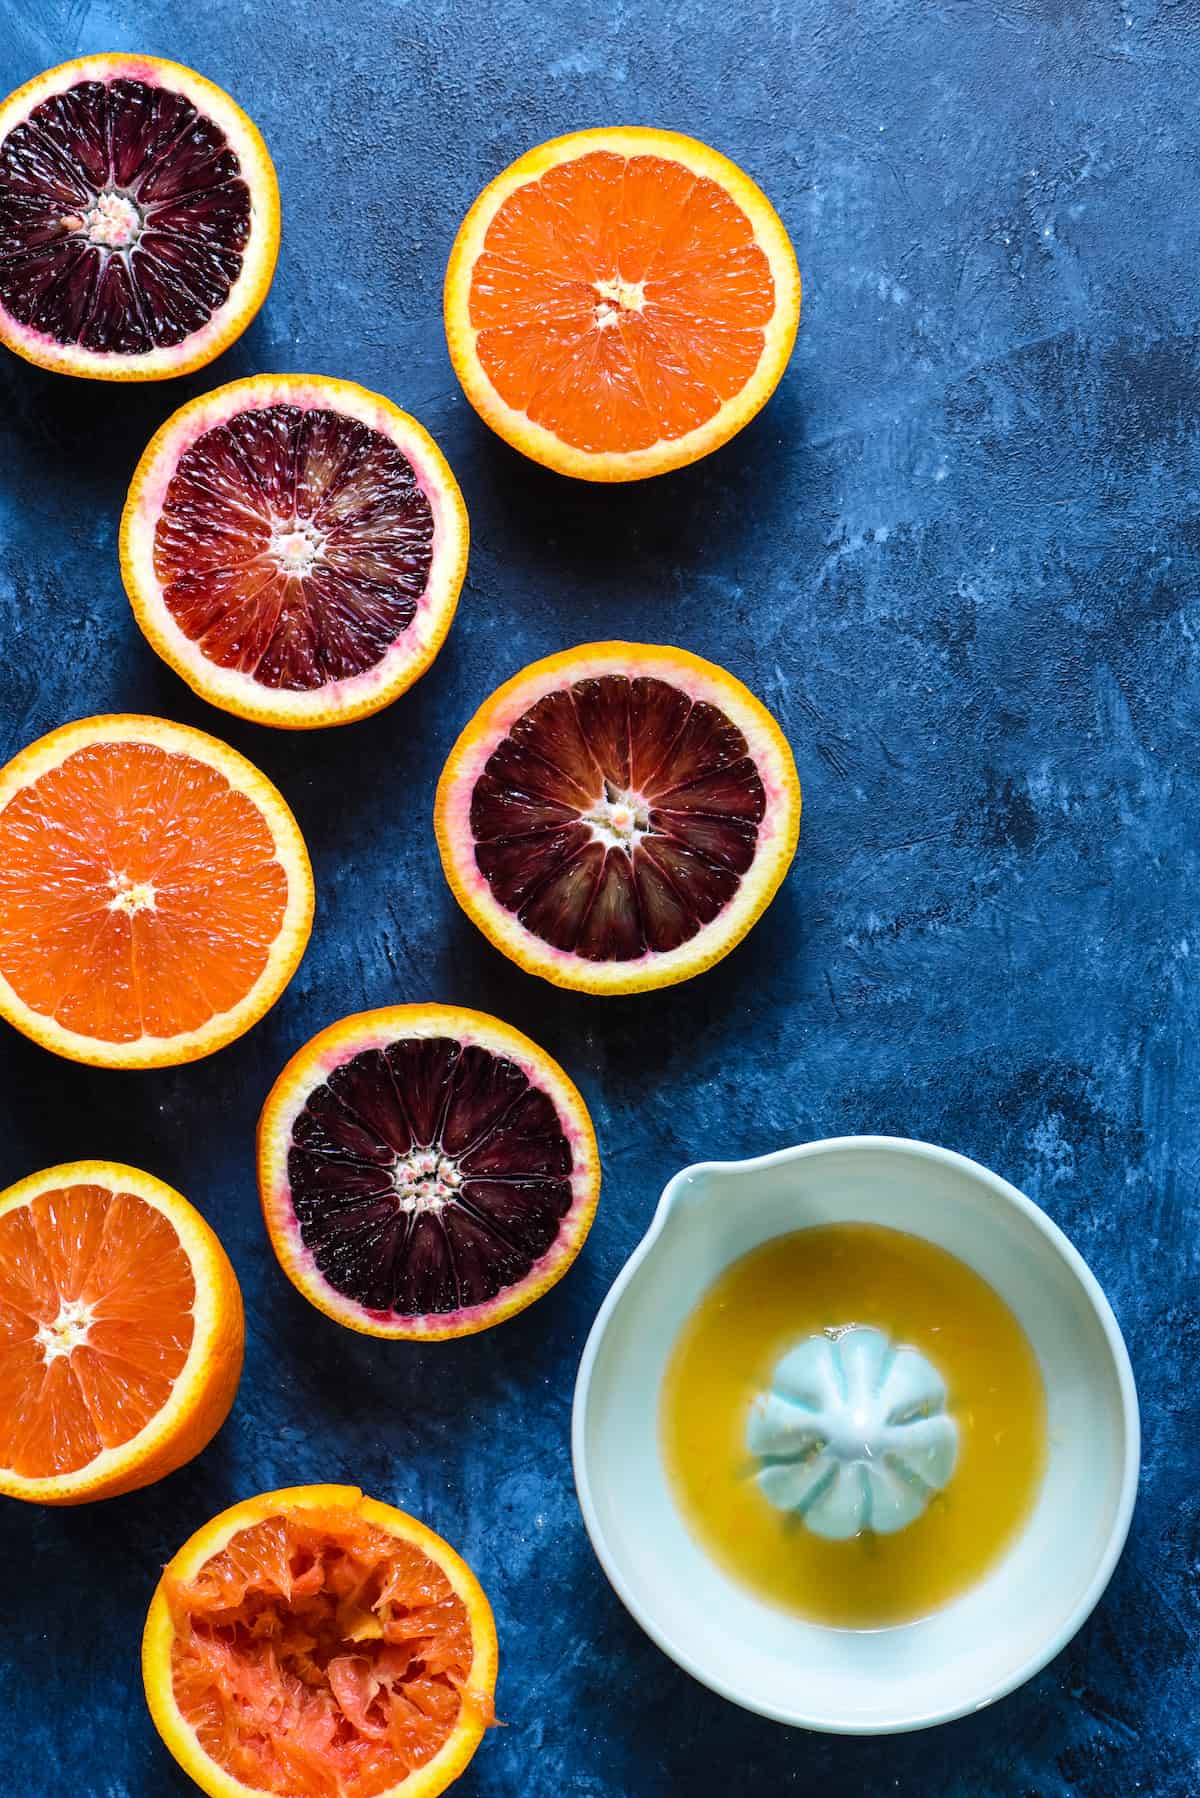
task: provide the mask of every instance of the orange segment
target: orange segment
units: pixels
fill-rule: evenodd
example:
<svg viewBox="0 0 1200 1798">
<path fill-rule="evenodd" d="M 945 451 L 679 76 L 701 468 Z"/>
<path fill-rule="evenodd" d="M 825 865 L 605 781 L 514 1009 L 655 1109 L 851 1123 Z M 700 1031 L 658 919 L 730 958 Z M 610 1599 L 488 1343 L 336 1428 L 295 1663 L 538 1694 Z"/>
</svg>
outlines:
<svg viewBox="0 0 1200 1798">
<path fill-rule="evenodd" d="M 110 1065 L 165 1065 L 209 1052 L 250 1026 L 276 997 L 302 954 L 311 910 L 311 876 L 299 831 L 279 794 L 243 758 L 199 732 L 155 720 L 113 718 L 81 721 L 33 745 L 0 775 L 0 1008 L 18 1028 L 61 1053 Z"/>
<path fill-rule="evenodd" d="M 151 1714 L 172 1753 L 205 1791 L 221 1797 L 248 1792 L 364 1798 L 432 1798 L 456 1778 L 494 1718 L 495 1631 L 487 1600 L 470 1570 L 440 1537 L 403 1513 L 365 1498 L 354 1488 L 311 1487 L 245 1500 L 194 1536 L 166 1569 L 149 1613 L 142 1657 Z"/>
<path fill-rule="evenodd" d="M 0 1196 L 0 1491 L 53 1504 L 108 1496 L 146 1484 L 186 1461 L 204 1446 L 228 1412 L 240 1373 L 243 1331 L 241 1301 L 232 1269 L 211 1230 L 181 1196 L 149 1176 L 115 1164 L 77 1163 L 36 1175 Z"/>
<path fill-rule="evenodd" d="M 194 1276 L 173 1228 L 163 1215 L 132 1193 L 113 1194 L 96 1185 L 78 1185 L 42 1194 L 27 1207 L 0 1218 L 0 1463 L 31 1479 L 76 1471 L 102 1450 L 126 1443 L 161 1410 L 186 1359 L 193 1335 Z"/>
<path fill-rule="evenodd" d="M 556 433 L 568 446 L 587 451 L 623 451 L 677 438 L 709 420 L 751 377 L 764 349 L 764 329 L 774 308 L 774 278 L 747 216 L 717 183 L 658 156 L 623 157 L 597 150 L 517 189 L 497 211 L 472 274 L 469 307 L 480 363 L 506 402 Z"/>
<path fill-rule="evenodd" d="M 26 1004 L 87 1035 L 122 1043 L 144 1034 L 167 1036 L 194 1029 L 233 1004 L 261 973 L 286 907 L 287 881 L 262 814 L 217 769 L 150 743 L 105 743 L 82 748 L 16 796 L 0 817 L 0 969 Z M 213 919 L 214 898 L 219 889 L 222 917 Z"/>
<path fill-rule="evenodd" d="M 653 130 L 619 129 L 579 133 L 533 150 L 493 182 L 476 203 L 458 235 L 446 277 L 445 314 L 452 359 L 472 404 L 514 446 L 562 472 L 603 480 L 635 478 L 685 464 L 727 440 L 765 402 L 785 366 L 798 320 L 800 284 L 786 233 L 766 199 L 737 167 L 696 141 Z"/>
</svg>

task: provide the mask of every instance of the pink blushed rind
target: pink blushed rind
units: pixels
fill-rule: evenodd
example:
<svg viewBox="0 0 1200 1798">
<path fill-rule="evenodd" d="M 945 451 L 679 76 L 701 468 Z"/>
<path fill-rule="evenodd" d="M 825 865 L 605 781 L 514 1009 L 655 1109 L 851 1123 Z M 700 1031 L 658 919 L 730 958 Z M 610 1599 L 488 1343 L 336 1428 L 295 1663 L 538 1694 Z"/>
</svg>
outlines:
<svg viewBox="0 0 1200 1798">
<path fill-rule="evenodd" d="M 459 903 L 497 949 L 552 984 L 601 994 L 657 989 L 691 977 L 727 954 L 765 911 L 790 866 L 798 839 L 801 807 L 800 787 L 790 749 L 767 709 L 742 683 L 717 666 L 677 647 L 611 642 L 584 646 L 530 665 L 498 690 L 463 730 L 448 759 L 437 789 L 435 824 L 444 870 Z M 490 756 L 520 718 L 539 698 L 579 681 L 614 673 L 660 678 L 719 709 L 742 731 L 762 782 L 767 803 L 759 828 L 755 856 L 735 895 L 717 916 L 676 949 L 612 963 L 594 963 L 535 937 L 495 897 L 476 860 L 470 813 L 474 788 Z"/>
<path fill-rule="evenodd" d="M 461 492 L 437 444 L 421 424 L 390 401 L 351 382 L 303 374 L 261 375 L 229 383 L 187 404 L 166 421 L 146 448 L 131 483 L 120 527 L 121 571 L 140 626 L 155 651 L 203 698 L 239 716 L 285 728 L 320 728 L 352 722 L 383 708 L 403 693 L 432 666 L 453 621 L 468 561 L 469 523 Z M 435 531 L 429 575 L 412 620 L 381 659 L 357 676 L 299 691 L 263 688 L 251 674 L 217 665 L 181 628 L 166 605 L 154 565 L 155 532 L 170 483 L 186 451 L 208 432 L 236 415 L 283 404 L 302 410 L 333 409 L 386 437 L 404 453 L 430 506 Z"/>
<path fill-rule="evenodd" d="M 292 1058 L 269 1095 L 260 1120 L 258 1148 L 260 1195 L 271 1243 L 287 1277 L 317 1308 L 346 1327 L 384 1338 L 434 1340 L 478 1333 L 519 1313 L 559 1281 L 579 1253 L 594 1217 L 600 1187 L 600 1167 L 594 1132 L 583 1099 L 562 1068 L 520 1032 L 490 1016 L 463 1008 L 429 1004 L 391 1007 L 346 1018 L 322 1032 Z M 334 1070 L 362 1052 L 386 1047 L 405 1035 L 445 1035 L 505 1056 L 551 1099 L 572 1153 L 572 1201 L 553 1244 L 520 1282 L 481 1305 L 421 1316 L 375 1312 L 345 1297 L 325 1279 L 302 1240 L 286 1174 L 288 1148 L 295 1120 L 310 1095 Z"/>
<path fill-rule="evenodd" d="M 280 227 L 279 189 L 272 162 L 257 128 L 224 90 L 186 66 L 153 57 L 104 53 L 70 61 L 35 76 L 0 103 L 0 142 L 42 102 L 85 81 L 131 79 L 181 93 L 221 130 L 238 157 L 252 196 L 252 226 L 239 273 L 225 300 L 202 327 L 175 345 L 132 355 L 87 350 L 77 344 L 62 344 L 48 334 L 20 322 L 0 305 L 0 340 L 25 360 L 54 372 L 98 380 L 145 381 L 168 379 L 206 366 L 234 342 L 256 316 L 269 290 L 278 254 Z"/>
</svg>

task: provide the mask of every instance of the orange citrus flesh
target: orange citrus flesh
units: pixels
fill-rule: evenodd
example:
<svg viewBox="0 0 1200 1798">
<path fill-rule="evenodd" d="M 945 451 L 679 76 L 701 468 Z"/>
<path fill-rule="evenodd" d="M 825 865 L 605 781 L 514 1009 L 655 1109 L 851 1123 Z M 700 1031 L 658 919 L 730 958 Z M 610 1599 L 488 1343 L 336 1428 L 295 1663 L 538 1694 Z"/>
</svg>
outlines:
<svg viewBox="0 0 1200 1798">
<path fill-rule="evenodd" d="M 74 1506 L 148 1486 L 199 1454 L 224 1422 L 236 1393 L 243 1358 L 244 1312 L 236 1275 L 213 1230 L 181 1194 L 147 1173 L 125 1165 L 92 1159 L 38 1171 L 0 1194 L 0 1493 L 29 1502 Z"/>
<path fill-rule="evenodd" d="M 471 1707 L 477 1727 L 494 1722 L 490 1694 L 467 1686 L 476 1650 L 468 1608 L 435 1560 L 415 1544 L 378 1528 L 348 1507 L 335 1505 L 282 1511 L 238 1532 L 188 1579 L 167 1571 L 163 1588 L 173 1631 L 170 1665 L 175 1705 L 207 1756 L 246 1788 L 280 1794 L 329 1794 L 333 1798 L 371 1798 L 395 1788 L 437 1755 Z"/>
<path fill-rule="evenodd" d="M 775 280 L 748 215 L 719 183 L 661 155 L 623 155 L 597 149 L 516 188 L 499 206 L 471 276 L 469 306 L 479 362 L 504 401 L 571 447 L 590 452 L 625 452 L 678 438 L 707 422 L 752 379 L 765 347 L 765 329 L 775 309 Z"/>
<path fill-rule="evenodd" d="M 261 812 L 214 767 L 154 744 L 121 742 L 83 747 L 16 795 L 0 815 L 0 970 L 26 1005 L 81 1034 L 116 1043 L 192 1030 L 238 1002 L 262 972 L 286 911 L 287 880 Z"/>
<path fill-rule="evenodd" d="M 0 771 L 0 1015 L 41 1045 L 76 1060 L 109 1067 L 174 1066 L 213 1052 L 248 1030 L 279 996 L 302 956 L 311 926 L 314 884 L 302 835 L 282 796 L 251 763 L 214 737 L 161 719 L 113 714 L 68 723 L 31 744 Z"/>
<path fill-rule="evenodd" d="M 443 310 L 449 353 L 467 397 L 485 422 L 521 453 L 567 476 L 605 482 L 643 479 L 688 465 L 726 443 L 754 417 L 775 390 L 789 359 L 799 321 L 802 285 L 788 234 L 766 196 L 736 164 L 702 142 L 662 129 L 616 125 L 570 134 L 533 148 L 493 179 L 474 202 L 457 233 L 446 271 Z"/>
<path fill-rule="evenodd" d="M 29 1204 L 0 1216 L 0 1465 L 30 1479 L 75 1473 L 106 1450 L 128 1442 L 162 1410 L 184 1365 L 193 1340 L 195 1283 L 192 1267 L 168 1218 L 139 1196 L 80 1183 L 40 1194 Z"/>
</svg>

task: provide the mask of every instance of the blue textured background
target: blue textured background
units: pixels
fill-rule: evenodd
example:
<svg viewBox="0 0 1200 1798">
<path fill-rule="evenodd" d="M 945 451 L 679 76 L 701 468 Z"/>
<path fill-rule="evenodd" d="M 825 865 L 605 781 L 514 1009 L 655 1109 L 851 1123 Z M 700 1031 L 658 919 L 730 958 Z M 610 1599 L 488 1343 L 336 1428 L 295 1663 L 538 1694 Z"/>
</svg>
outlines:
<svg viewBox="0 0 1200 1798">
<path fill-rule="evenodd" d="M 190 63 L 235 93 L 264 129 L 284 191 L 283 256 L 265 311 L 239 344 L 201 376 L 135 391 L 105 390 L 0 361 L 0 746 L 5 756 L 66 718 L 110 708 L 157 712 L 214 730 L 262 764 L 292 801 L 314 852 L 319 916 L 305 964 L 266 1023 L 213 1061 L 180 1071 L 108 1076 L 56 1061 L 0 1026 L 3 1182 L 67 1156 L 109 1155 L 145 1166 L 188 1192 L 224 1236 L 249 1300 L 246 1372 L 232 1419 L 200 1461 L 148 1492 L 89 1511 L 0 1511 L 0 1791 L 161 1798 L 192 1790 L 152 1734 L 137 1676 L 138 1631 L 159 1566 L 199 1522 L 241 1495 L 292 1481 L 347 1479 L 421 1514 L 468 1555 L 498 1610 L 505 1719 L 458 1788 L 464 1798 L 693 1798 L 713 1792 L 976 1798 L 1193 1798 L 1200 1789 L 1200 1673 L 1196 1045 L 1200 393 L 1195 185 L 1200 146 L 1200 6 L 1190 0 L 788 0 L 746 9 L 699 0 L 593 8 L 578 0 L 234 5 L 0 0 L 0 92 L 81 51 L 141 48 Z M 855 1130 L 913 1133 L 976 1155 L 1039 1199 L 1092 1261 L 1126 1330 L 1145 1407 L 1145 1473 L 1130 1545 L 1106 1599 L 1070 1650 L 997 1710 L 922 1737 L 869 1743 L 809 1737 L 745 1716 L 691 1683 L 643 1639 L 604 1583 L 576 1515 L 566 1442 L 573 1373 L 588 1324 L 668 1176 L 683 1163 Z M 430 823 L 433 781 L 457 729 L 494 683 L 536 655 L 612 634 L 675 641 L 730 665 L 773 707 L 793 742 L 806 794 L 802 848 L 782 895 L 747 943 L 713 974 L 659 998 L 604 1002 L 554 992 L 505 964 L 459 915 L 440 879 Z M 799 346 L 775 400 L 739 440 L 700 466 L 641 488 L 588 489 L 530 467 L 479 425 L 452 379 L 439 316 L 443 263 L 459 218 L 481 185 L 519 152 L 556 132 L 609 122 L 660 123 L 710 139 L 762 182 L 792 232 L 806 284 Z M 152 429 L 194 392 L 259 369 L 329 371 L 386 392 L 431 427 L 460 476 L 474 524 L 471 568 L 455 629 L 432 674 L 378 719 L 303 739 L 240 724 L 194 700 L 137 635 L 120 584 L 114 532 L 127 478 Z M 425 996 L 489 1008 L 535 1035 L 575 1074 L 595 1115 L 607 1174 L 597 1226 L 575 1271 L 533 1311 L 483 1338 L 422 1349 L 355 1338 L 309 1309 L 277 1272 L 257 1215 L 251 1137 L 260 1100 L 290 1051 L 348 1009 Z"/>
</svg>

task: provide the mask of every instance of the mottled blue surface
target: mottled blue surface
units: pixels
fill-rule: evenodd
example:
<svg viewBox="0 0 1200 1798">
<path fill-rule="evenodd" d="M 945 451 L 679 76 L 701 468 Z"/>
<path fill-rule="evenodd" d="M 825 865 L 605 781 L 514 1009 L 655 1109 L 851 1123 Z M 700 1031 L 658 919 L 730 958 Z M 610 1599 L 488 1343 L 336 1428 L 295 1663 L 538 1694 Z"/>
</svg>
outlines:
<svg viewBox="0 0 1200 1798">
<path fill-rule="evenodd" d="M 208 372 L 167 386 L 116 393 L 0 361 L 0 749 L 7 755 L 66 718 L 107 708 L 154 711 L 214 730 L 264 765 L 293 803 L 314 852 L 319 908 L 312 948 L 285 998 L 251 1036 L 205 1065 L 110 1076 L 57 1062 L 0 1026 L 3 1183 L 63 1157 L 103 1155 L 140 1163 L 188 1192 L 224 1236 L 249 1300 L 246 1374 L 231 1420 L 203 1458 L 152 1491 L 85 1511 L 0 1513 L 0 1791 L 102 1798 L 168 1798 L 192 1789 L 156 1741 L 140 1695 L 137 1636 L 158 1567 L 199 1522 L 241 1495 L 294 1480 L 348 1479 L 421 1514 L 464 1550 L 493 1598 L 501 1631 L 503 1717 L 458 1789 L 465 1798 L 689 1798 L 716 1792 L 968 1798 L 1193 1798 L 1200 1789 L 1200 1497 L 1196 1047 L 1200 391 L 1195 183 L 1200 151 L 1200 5 L 1188 0 L 797 0 L 742 8 L 701 0 L 595 8 L 573 0 L 292 6 L 0 0 L 0 92 L 84 50 L 138 48 L 186 61 L 234 91 L 265 131 L 284 190 L 283 254 L 267 307 L 242 341 Z M 1102 1606 L 1066 1654 L 991 1714 L 895 1742 L 812 1738 L 744 1715 L 688 1681 L 641 1636 L 602 1580 L 576 1514 L 566 1445 L 573 1374 L 586 1329 L 668 1176 L 683 1163 L 857 1130 L 915 1134 L 978 1156 L 1042 1202 L 1094 1265 L 1126 1330 L 1144 1402 L 1145 1470 L 1130 1546 Z M 552 992 L 501 961 L 458 913 L 440 879 L 430 824 L 433 781 L 456 731 L 494 682 L 537 654 L 613 634 L 675 641 L 730 665 L 776 710 L 793 743 L 806 794 L 802 848 L 782 895 L 748 942 L 715 973 L 659 999 L 606 1002 Z M 806 286 L 796 356 L 773 403 L 738 441 L 700 466 L 644 487 L 592 490 L 529 467 L 479 425 L 453 380 L 440 325 L 440 276 L 457 221 L 481 185 L 520 151 L 556 132 L 614 121 L 671 125 L 716 143 L 761 181 L 793 234 Z M 280 368 L 344 374 L 390 395 L 429 425 L 458 471 L 475 527 L 471 571 L 448 647 L 421 685 L 375 721 L 303 739 L 242 725 L 196 702 L 137 635 L 120 585 L 114 532 L 127 477 L 151 432 L 179 402 L 225 378 Z M 433 996 L 495 1010 L 541 1040 L 577 1077 L 596 1119 L 607 1174 L 598 1222 L 578 1266 L 550 1298 L 485 1338 L 422 1349 L 361 1340 L 317 1315 L 278 1274 L 259 1223 L 251 1149 L 256 1110 L 285 1057 L 319 1026 L 353 1008 Z"/>
</svg>

